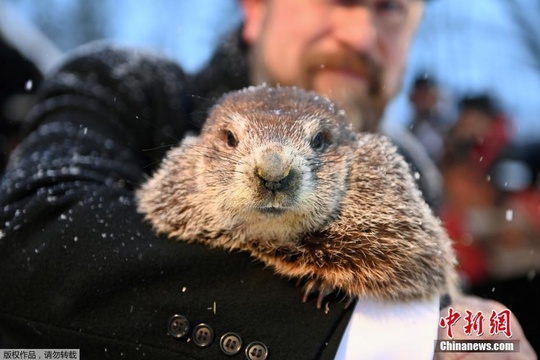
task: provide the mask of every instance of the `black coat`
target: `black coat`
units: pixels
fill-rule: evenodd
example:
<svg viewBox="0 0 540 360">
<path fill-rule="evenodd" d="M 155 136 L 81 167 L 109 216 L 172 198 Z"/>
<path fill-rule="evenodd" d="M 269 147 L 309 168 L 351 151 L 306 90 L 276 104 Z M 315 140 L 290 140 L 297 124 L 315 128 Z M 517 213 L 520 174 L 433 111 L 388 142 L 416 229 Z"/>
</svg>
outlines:
<svg viewBox="0 0 540 360">
<path fill-rule="evenodd" d="M 333 358 L 352 311 L 343 309 L 338 295 L 329 305 L 329 311 L 317 310 L 313 300 L 304 305 L 296 282 L 281 278 L 246 254 L 209 249 L 197 244 L 177 243 L 155 234 L 136 209 L 134 190 L 155 167 L 169 146 L 176 144 L 187 131 L 197 131 L 209 105 L 222 93 L 248 85 L 243 48 L 234 36 L 215 57 L 212 64 L 195 77 L 187 77 L 177 65 L 154 54 L 94 44 L 74 52 L 41 88 L 39 104 L 32 111 L 26 137 L 15 153 L 0 185 L 0 315 L 1 341 L 4 347 L 33 348 L 81 348 L 81 358 L 103 358 L 194 359 L 226 358 L 220 346 L 221 336 L 232 331 L 243 340 L 242 353 L 254 340 L 266 344 L 271 359 Z M 190 323 L 187 334 L 179 340 L 168 334 L 169 319 L 177 313 Z M 214 341 L 202 349 L 192 334 L 198 324 L 206 324 L 214 331 Z M 176 334 L 183 330 L 183 324 L 176 323 Z"/>
</svg>

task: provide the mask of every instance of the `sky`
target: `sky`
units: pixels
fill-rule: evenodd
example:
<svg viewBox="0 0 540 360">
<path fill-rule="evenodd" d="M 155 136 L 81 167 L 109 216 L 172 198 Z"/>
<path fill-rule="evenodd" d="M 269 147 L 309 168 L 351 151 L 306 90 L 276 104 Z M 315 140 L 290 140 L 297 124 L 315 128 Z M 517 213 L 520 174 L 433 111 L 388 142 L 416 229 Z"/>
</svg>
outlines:
<svg viewBox="0 0 540 360">
<path fill-rule="evenodd" d="M 540 141 L 540 50 L 540 4 L 539 0 L 431 0 L 428 4 L 411 51 L 402 91 L 390 105 L 385 115 L 385 122 L 408 126 L 411 114 L 406 94 L 414 77 L 420 73 L 425 73 L 436 79 L 450 100 L 456 101 L 463 96 L 487 92 L 499 101 L 503 110 L 513 122 L 517 141 Z M 236 0 L 137 0 L 94 0 L 90 2 L 79 0 L 0 0 L 9 3 L 25 17 L 34 22 L 64 51 L 91 39 L 105 37 L 129 45 L 153 47 L 178 60 L 187 71 L 195 71 L 207 62 L 220 38 L 227 30 L 241 22 L 241 16 Z"/>
</svg>

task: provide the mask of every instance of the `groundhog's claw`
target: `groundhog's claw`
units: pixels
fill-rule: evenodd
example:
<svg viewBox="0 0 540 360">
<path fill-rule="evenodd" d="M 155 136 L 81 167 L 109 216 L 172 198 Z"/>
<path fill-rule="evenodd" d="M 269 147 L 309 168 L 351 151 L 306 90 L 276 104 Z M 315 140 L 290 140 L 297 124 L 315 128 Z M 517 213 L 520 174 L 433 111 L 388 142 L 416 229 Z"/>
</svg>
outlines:
<svg viewBox="0 0 540 360">
<path fill-rule="evenodd" d="M 318 293 L 316 302 L 316 306 L 319 310 L 322 306 L 322 303 L 325 297 L 326 297 L 334 291 L 334 288 L 329 286 L 324 285 L 320 280 L 316 279 L 311 279 L 306 282 L 303 288 L 303 294 L 302 301 L 305 303 L 312 294 Z"/>
<path fill-rule="evenodd" d="M 352 296 L 346 296 L 344 300 L 345 301 L 344 305 L 344 309 L 347 309 L 353 302 L 356 298 Z"/>
<path fill-rule="evenodd" d="M 319 279 L 310 279 L 305 282 L 303 289 L 302 302 L 306 303 L 312 295 L 317 294 L 316 305 L 318 309 L 322 308 L 322 305 L 325 298 L 336 290 L 336 289 L 330 286 L 326 285 Z M 343 308 L 346 309 L 355 301 L 356 297 L 351 295 L 346 295 L 343 299 Z M 299 287 L 302 282 L 302 278 L 296 283 Z"/>
</svg>

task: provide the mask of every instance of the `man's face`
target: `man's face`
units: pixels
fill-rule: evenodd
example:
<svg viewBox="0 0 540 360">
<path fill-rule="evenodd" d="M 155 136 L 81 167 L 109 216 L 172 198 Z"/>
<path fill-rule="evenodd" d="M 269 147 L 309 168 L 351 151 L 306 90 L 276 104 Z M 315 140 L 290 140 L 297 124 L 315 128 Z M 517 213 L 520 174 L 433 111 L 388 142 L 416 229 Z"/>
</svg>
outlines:
<svg viewBox="0 0 540 360">
<path fill-rule="evenodd" d="M 438 95 L 437 87 L 432 84 L 421 84 L 413 87 L 413 89 L 409 97 L 412 104 L 416 113 L 420 117 L 429 117 L 435 110 L 439 96 Z"/>
<path fill-rule="evenodd" d="M 293 85 L 316 91 L 327 96 L 337 102 L 346 110 L 355 130 L 376 131 L 381 115 L 388 101 L 399 89 L 409 46 L 423 10 L 423 1 L 419 0 L 242 0 L 245 15 L 244 38 L 252 47 L 251 75 L 254 83 L 266 82 L 271 85 Z"/>
</svg>

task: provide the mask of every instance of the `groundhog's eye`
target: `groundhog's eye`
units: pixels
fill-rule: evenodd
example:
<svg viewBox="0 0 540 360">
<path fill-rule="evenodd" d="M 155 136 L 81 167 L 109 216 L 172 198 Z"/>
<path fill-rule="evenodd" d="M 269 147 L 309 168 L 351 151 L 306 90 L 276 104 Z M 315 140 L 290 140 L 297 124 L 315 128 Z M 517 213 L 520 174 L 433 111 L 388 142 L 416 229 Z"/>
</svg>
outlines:
<svg viewBox="0 0 540 360">
<path fill-rule="evenodd" d="M 316 134 L 312 139 L 310 144 L 313 149 L 316 150 L 321 150 L 323 149 L 325 145 L 324 136 L 322 132 L 320 131 L 316 133 Z"/>
<path fill-rule="evenodd" d="M 235 147 L 238 145 L 238 141 L 232 131 L 228 130 L 226 132 L 226 141 L 228 146 L 231 147 Z"/>
</svg>

